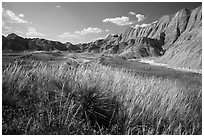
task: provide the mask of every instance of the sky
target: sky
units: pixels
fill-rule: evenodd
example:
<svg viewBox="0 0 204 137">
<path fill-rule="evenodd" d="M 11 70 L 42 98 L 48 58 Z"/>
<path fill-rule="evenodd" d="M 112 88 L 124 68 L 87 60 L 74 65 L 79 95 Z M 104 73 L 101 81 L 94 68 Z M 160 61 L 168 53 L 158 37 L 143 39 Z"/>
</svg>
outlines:
<svg viewBox="0 0 204 137">
<path fill-rule="evenodd" d="M 185 2 L 162 2 L 164 3 L 156 2 L 90 2 L 76 2 L 78 3 L 70 2 L 2 2 L 2 34 L 6 36 L 11 33 L 15 33 L 20 36 L 30 38 L 42 38 L 52 40 L 60 41 L 63 43 L 70 42 L 74 44 L 80 43 L 84 43 L 96 40 L 96 39 L 105 38 L 109 34 L 120 34 L 125 32 L 128 27 L 145 26 L 157 20 L 164 15 L 171 15 L 184 8 L 193 9 L 202 4 L 195 1 L 195 3 Z"/>
</svg>

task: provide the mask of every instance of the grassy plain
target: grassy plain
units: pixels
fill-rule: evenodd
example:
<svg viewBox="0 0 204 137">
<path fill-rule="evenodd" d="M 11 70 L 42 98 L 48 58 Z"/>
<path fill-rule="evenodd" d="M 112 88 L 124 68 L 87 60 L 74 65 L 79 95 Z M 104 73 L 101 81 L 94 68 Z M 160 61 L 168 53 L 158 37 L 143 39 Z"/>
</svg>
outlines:
<svg viewBox="0 0 204 137">
<path fill-rule="evenodd" d="M 146 64 L 129 61 L 112 57 L 106 57 L 98 59 L 99 55 L 91 54 L 68 54 L 64 53 L 53 60 L 44 58 L 49 55 L 37 54 L 33 55 L 28 58 L 20 58 L 20 63 L 18 60 L 9 64 L 4 64 L 2 76 L 2 130 L 3 134 L 120 134 L 124 135 L 139 134 L 202 134 L 202 106 L 201 75 L 181 72 L 159 67 Z M 79 61 L 82 58 L 93 60 L 93 62 L 85 63 Z M 66 62 L 77 60 L 78 66 Z M 54 54 L 48 54 L 53 58 Z"/>
</svg>

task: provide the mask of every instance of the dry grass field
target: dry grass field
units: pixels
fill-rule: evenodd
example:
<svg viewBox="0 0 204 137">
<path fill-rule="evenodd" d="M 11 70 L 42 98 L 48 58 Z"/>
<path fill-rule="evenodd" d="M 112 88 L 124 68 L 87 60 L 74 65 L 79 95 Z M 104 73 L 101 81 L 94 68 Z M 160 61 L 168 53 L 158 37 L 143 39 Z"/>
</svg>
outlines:
<svg viewBox="0 0 204 137">
<path fill-rule="evenodd" d="M 132 71 L 124 67 L 112 67 L 108 65 L 104 65 L 97 63 L 81 63 L 78 65 L 72 65 L 65 63 L 55 63 L 49 64 L 45 62 L 30 61 L 29 63 L 24 63 L 16 61 L 8 65 L 3 69 L 2 78 L 2 130 L 3 134 L 94 134 L 119 134 L 126 135 L 137 134 L 141 135 L 145 134 L 202 134 L 202 98 L 201 83 L 197 82 L 192 82 L 192 84 L 184 84 L 178 79 L 174 79 L 166 77 L 161 77 L 146 75 Z"/>
</svg>

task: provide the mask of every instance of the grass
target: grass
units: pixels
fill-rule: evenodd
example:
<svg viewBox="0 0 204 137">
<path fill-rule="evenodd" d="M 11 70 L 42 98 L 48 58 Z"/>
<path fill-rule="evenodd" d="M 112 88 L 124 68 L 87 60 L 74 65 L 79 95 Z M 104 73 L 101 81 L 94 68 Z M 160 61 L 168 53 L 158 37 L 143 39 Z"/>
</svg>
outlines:
<svg viewBox="0 0 204 137">
<path fill-rule="evenodd" d="M 170 68 L 169 68 L 162 66 L 156 66 L 145 63 L 142 63 L 137 61 L 133 61 L 121 59 L 122 58 L 115 56 L 117 57 L 103 58 L 104 59 L 100 61 L 103 65 L 114 67 L 117 68 L 124 68 L 129 70 L 135 73 L 136 74 L 142 75 L 150 77 L 154 76 L 155 77 L 167 79 L 180 81 L 182 85 L 186 86 L 194 84 L 194 83 L 197 84 L 201 85 L 202 83 L 202 75 L 197 73 L 181 71 Z"/>
<path fill-rule="evenodd" d="M 83 134 L 115 134 L 119 135 L 144 134 L 202 134 L 202 97 L 201 85 L 194 83 L 191 85 L 183 86 L 178 81 L 155 77 L 147 77 L 143 75 L 135 74 L 125 69 L 108 67 L 97 63 L 86 64 L 82 64 L 78 66 L 72 66 L 65 64 L 47 64 L 44 62 L 37 63 L 33 61 L 28 64 L 21 64 L 17 62 L 10 64 L 3 70 L 2 79 L 2 130 L 3 134 Z"/>
</svg>

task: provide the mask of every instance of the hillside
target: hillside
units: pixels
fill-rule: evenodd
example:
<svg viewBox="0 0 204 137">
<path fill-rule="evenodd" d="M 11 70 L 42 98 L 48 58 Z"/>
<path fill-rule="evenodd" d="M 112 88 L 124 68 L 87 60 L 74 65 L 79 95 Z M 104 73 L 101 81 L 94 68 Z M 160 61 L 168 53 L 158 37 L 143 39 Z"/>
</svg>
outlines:
<svg viewBox="0 0 204 137">
<path fill-rule="evenodd" d="M 152 57 L 158 57 L 154 59 L 156 62 L 165 63 L 171 66 L 178 67 L 182 67 L 194 69 L 202 69 L 202 7 L 200 6 L 193 10 L 183 9 L 179 11 L 173 15 L 164 15 L 158 20 L 145 26 L 129 27 L 121 36 L 116 39 L 108 39 L 112 42 L 111 46 L 108 42 L 110 48 L 108 49 L 109 53 L 116 53 L 124 57 L 131 59 L 131 58 Z M 103 41 L 107 41 L 108 37 L 103 40 Z M 102 45 L 98 47 L 103 47 Z"/>
<path fill-rule="evenodd" d="M 7 37 L 3 36 L 2 37 L 2 50 L 20 51 L 31 50 L 44 50 L 48 51 L 53 50 L 67 51 L 68 49 L 68 47 L 66 47 L 66 44 L 62 44 L 61 42 L 48 40 L 44 39 L 35 38 L 31 39 L 29 37 L 29 39 L 21 37 L 13 33 L 11 35 L 10 33 Z"/>
<path fill-rule="evenodd" d="M 148 51 L 147 45 L 152 48 L 154 52 L 148 52 L 144 55 L 149 56 L 162 56 L 156 59 L 157 62 L 166 63 L 178 67 L 187 67 L 195 69 L 201 69 L 202 65 L 201 59 L 202 57 L 202 8 L 201 6 L 191 11 L 187 9 L 183 9 L 179 11 L 173 16 L 168 16 L 166 15 L 162 17 L 157 21 L 146 26 L 147 27 L 128 28 L 123 35 L 122 42 L 126 42 L 133 39 L 140 43 L 130 47 L 130 49 L 124 51 L 120 56 L 125 56 L 130 58 L 133 57 L 138 56 L 138 51 Z M 158 43 L 156 44 L 153 43 L 143 44 L 144 38 L 149 39 Z M 135 47 L 142 47 L 136 52 Z M 157 46 L 155 49 L 155 44 Z M 141 48 L 146 48 L 144 49 Z"/>
</svg>

